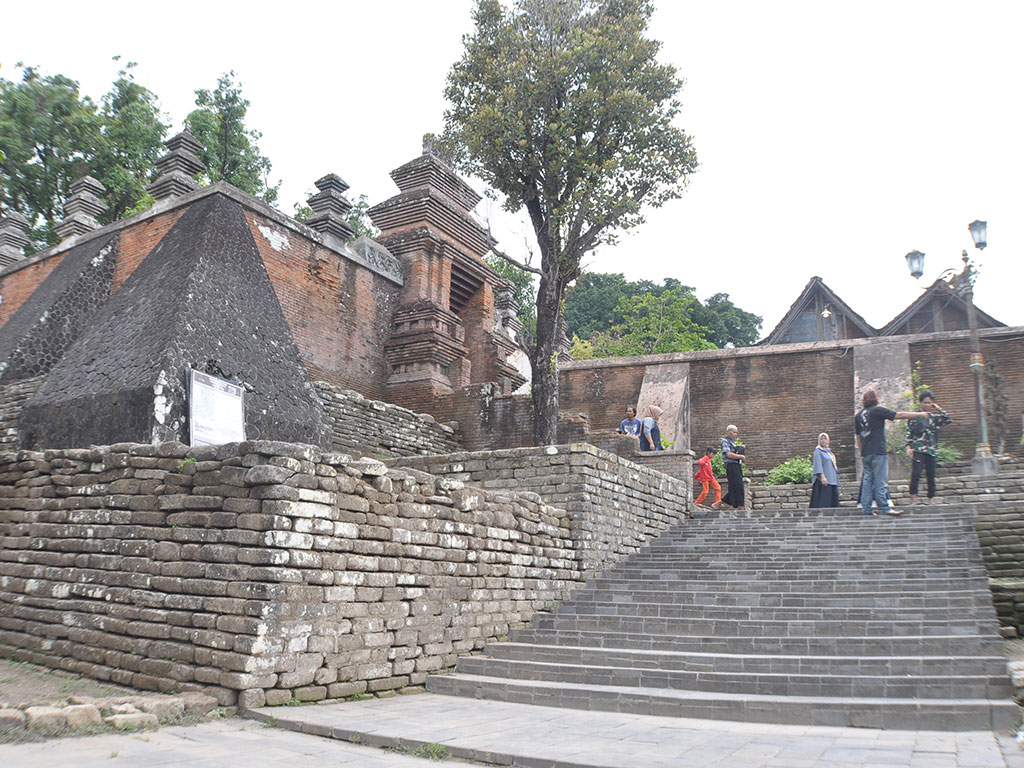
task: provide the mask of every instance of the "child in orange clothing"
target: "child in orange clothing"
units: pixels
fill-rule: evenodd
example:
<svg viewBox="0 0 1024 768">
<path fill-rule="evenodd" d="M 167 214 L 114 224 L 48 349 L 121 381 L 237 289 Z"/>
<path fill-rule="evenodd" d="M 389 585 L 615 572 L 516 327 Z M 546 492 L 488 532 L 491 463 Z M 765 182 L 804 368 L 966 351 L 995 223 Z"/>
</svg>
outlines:
<svg viewBox="0 0 1024 768">
<path fill-rule="evenodd" d="M 706 454 L 698 460 L 698 470 L 694 478 L 702 483 L 702 491 L 698 498 L 695 500 L 695 504 L 700 505 L 706 497 L 709 489 L 709 485 L 714 488 L 715 498 L 712 508 L 717 510 L 721 506 L 722 492 L 721 486 L 714 476 L 712 468 L 711 457 L 715 452 L 716 448 L 706 448 Z"/>
</svg>

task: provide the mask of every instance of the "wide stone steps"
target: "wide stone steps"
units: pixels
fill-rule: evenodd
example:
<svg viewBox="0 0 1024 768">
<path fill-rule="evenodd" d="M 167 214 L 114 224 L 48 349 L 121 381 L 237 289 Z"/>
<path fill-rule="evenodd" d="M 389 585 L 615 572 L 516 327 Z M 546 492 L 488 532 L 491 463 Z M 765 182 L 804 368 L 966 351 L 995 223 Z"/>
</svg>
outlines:
<svg viewBox="0 0 1024 768">
<path fill-rule="evenodd" d="M 603 648 L 670 651 L 674 652 L 741 653 L 825 656 L 935 655 L 960 656 L 968 646 L 973 654 L 997 656 L 1003 653 L 1003 641 L 995 635 L 966 636 L 962 635 L 869 636 L 841 637 L 798 635 L 776 636 L 766 634 L 753 637 L 727 636 L 687 636 L 626 632 L 536 629 L 531 627 L 514 629 L 509 633 L 512 642 L 548 645 L 564 645 Z"/>
<path fill-rule="evenodd" d="M 535 619 L 533 625 L 539 629 L 551 629 L 569 631 L 613 631 L 678 635 L 757 636 L 765 633 L 775 636 L 821 636 L 832 637 L 865 635 L 870 636 L 911 636 L 915 634 L 965 636 L 976 635 L 990 627 L 989 619 L 954 618 L 927 623 L 911 620 L 846 621 L 820 618 L 801 621 L 758 620 L 750 619 L 678 618 L 615 616 L 571 615 L 553 614 Z"/>
<path fill-rule="evenodd" d="M 745 592 L 698 591 L 688 592 L 669 592 L 646 590 L 622 590 L 611 588 L 597 590 L 587 588 L 578 592 L 577 597 L 562 606 L 565 611 L 578 612 L 578 606 L 586 604 L 613 605 L 625 603 L 657 603 L 661 605 L 702 605 L 724 607 L 810 607 L 831 609 L 839 607 L 876 608 L 905 608 L 910 609 L 929 608 L 944 609 L 979 608 L 990 609 L 992 604 L 986 595 L 973 590 L 957 590 L 937 591 L 914 595 L 894 594 L 890 592 L 837 592 L 829 594 L 806 592 L 791 592 L 780 594 L 753 591 Z"/>
<path fill-rule="evenodd" d="M 697 605 L 682 605 L 666 603 L 573 601 L 557 612 L 560 617 L 639 617 L 684 619 L 806 622 L 821 618 L 822 612 L 819 606 L 783 607 Z M 914 621 L 928 624 L 945 622 L 951 616 L 948 608 L 914 608 L 897 606 L 893 607 L 832 607 L 828 614 L 831 620 L 845 622 L 884 621 Z M 960 608 L 956 615 L 961 620 L 990 621 L 992 610 L 990 606 Z"/>
<path fill-rule="evenodd" d="M 970 509 L 947 505 L 938 510 L 910 511 L 899 517 L 866 517 L 844 510 L 782 510 L 767 512 L 725 512 L 682 522 L 639 551 L 593 579 L 551 613 L 536 613 L 530 627 L 512 629 L 510 642 L 488 644 L 484 655 L 460 658 L 455 675 L 431 675 L 427 688 L 433 692 L 584 709 L 785 723 L 925 729 L 986 729 L 1011 727 L 1018 719 Z"/>
<path fill-rule="evenodd" d="M 916 697 L 931 699 L 1009 697 L 1013 691 L 1006 674 L 992 676 L 974 675 L 946 676 L 920 675 L 819 674 L 674 670 L 613 666 L 599 666 L 490 658 L 481 656 L 470 656 L 459 660 L 459 673 L 514 680 L 555 681 L 579 685 L 624 686 L 725 693 L 746 693 L 779 696 L 818 696 L 900 698 Z"/>
<path fill-rule="evenodd" d="M 1009 701 L 997 703 L 984 699 L 922 699 L 914 697 L 904 699 L 794 696 L 669 690 L 627 686 L 574 685 L 558 681 L 524 681 L 461 674 L 431 676 L 428 689 L 435 693 L 545 706 L 649 715 L 826 726 L 879 728 L 913 730 L 1010 730 L 1019 723 L 1018 708 Z"/>
<path fill-rule="evenodd" d="M 972 675 L 997 677 L 1005 685 L 1006 657 L 1000 656 L 965 657 L 954 659 L 946 655 L 872 656 L 822 656 L 765 654 L 677 652 L 628 648 L 598 648 L 578 646 L 530 644 L 515 642 L 489 644 L 485 655 L 493 659 L 579 665 L 585 667 L 617 667 L 621 668 L 700 672 L 731 672 L 747 674 L 791 674 L 905 676 L 909 675 L 954 676 Z"/>
</svg>

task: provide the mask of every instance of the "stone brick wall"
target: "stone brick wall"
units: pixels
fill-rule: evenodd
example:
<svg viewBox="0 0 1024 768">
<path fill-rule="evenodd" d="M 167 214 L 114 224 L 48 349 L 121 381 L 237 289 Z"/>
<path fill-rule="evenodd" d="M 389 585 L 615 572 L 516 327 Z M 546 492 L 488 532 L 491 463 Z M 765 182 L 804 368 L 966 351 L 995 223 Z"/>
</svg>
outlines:
<svg viewBox="0 0 1024 768">
<path fill-rule="evenodd" d="M 937 401 L 947 410 L 954 422 L 942 429 L 942 439 L 958 446 L 967 455 L 973 455 L 978 436 L 976 400 L 974 375 L 967 366 L 970 358 L 969 341 L 966 337 L 944 341 L 934 341 L 910 344 L 911 361 L 920 363 L 921 380 L 932 388 Z M 1000 434 L 1006 437 L 1005 451 L 1024 455 L 1024 447 L 1020 443 L 1024 405 L 1024 336 L 988 336 L 981 337 L 981 350 L 987 362 L 993 364 L 1002 379 L 1001 388 L 1006 399 L 1007 417 L 1005 424 L 989 423 L 990 439 L 993 450 L 997 450 Z M 989 392 L 989 400 L 993 399 L 993 393 Z"/>
<path fill-rule="evenodd" d="M 582 583 L 569 531 L 569 513 L 544 504 L 537 495 L 467 488 L 463 483 L 294 444 L 254 442 L 193 449 L 174 443 L 0 454 L 0 651 L 8 655 L 147 690 L 207 690 L 223 704 L 257 705 L 334 697 L 422 684 L 428 672 L 453 664 L 457 654 L 477 649 Z"/>
<path fill-rule="evenodd" d="M 34 393 L 42 381 L 41 376 L 8 383 L 0 384 L 0 452 L 4 452 L 16 450 L 18 446 L 19 434 L 18 430 L 21 412 L 23 405 Z"/>
<path fill-rule="evenodd" d="M 332 428 L 332 446 L 335 450 L 360 456 L 383 457 L 450 453 L 461 448 L 458 436 L 452 426 L 439 424 L 429 414 L 417 414 L 404 408 L 379 401 L 367 399 L 357 392 L 336 387 L 323 381 L 314 383 Z"/>
<path fill-rule="evenodd" d="M 388 462 L 394 466 L 414 468 L 488 489 L 513 489 L 537 492 L 548 502 L 569 512 L 571 521 L 571 535 L 582 570 L 588 576 L 631 553 L 672 524 L 687 516 L 689 507 L 689 483 L 585 444 L 538 447 L 484 452 L 467 452 L 438 456 L 406 458 Z"/>
</svg>

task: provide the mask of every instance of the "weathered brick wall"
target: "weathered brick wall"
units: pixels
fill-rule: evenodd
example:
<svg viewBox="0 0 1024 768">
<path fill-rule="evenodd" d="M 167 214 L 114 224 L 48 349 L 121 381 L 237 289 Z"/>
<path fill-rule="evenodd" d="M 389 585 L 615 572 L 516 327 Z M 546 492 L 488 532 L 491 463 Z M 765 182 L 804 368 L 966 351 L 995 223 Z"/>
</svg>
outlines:
<svg viewBox="0 0 1024 768">
<path fill-rule="evenodd" d="M 185 209 L 178 208 L 173 210 L 132 223 L 121 231 L 117 257 L 111 290 L 111 296 L 115 293 L 179 219 Z"/>
<path fill-rule="evenodd" d="M 484 452 L 464 452 L 447 455 L 405 458 L 388 462 L 394 466 L 415 468 L 437 476 L 448 477 L 487 489 L 513 489 L 537 492 L 548 502 L 569 512 L 571 519 L 571 535 L 582 570 L 589 575 L 633 552 L 659 533 L 689 515 L 689 488 L 686 482 L 585 444 L 538 447 Z"/>
<path fill-rule="evenodd" d="M 29 264 L 12 269 L 0 277 L 0 328 L 14 314 L 44 280 L 59 264 L 65 254 L 61 253 Z"/>
<path fill-rule="evenodd" d="M 367 399 L 357 392 L 336 387 L 326 382 L 319 381 L 314 383 L 332 427 L 332 442 L 334 450 L 361 456 L 388 457 L 428 454 L 445 454 L 461 449 L 459 437 L 451 426 L 439 424 L 429 414 L 419 414 L 385 402 Z"/>
<path fill-rule="evenodd" d="M 247 211 L 249 226 L 287 321 L 311 378 L 358 391 L 370 397 L 383 398 L 388 371 L 383 353 L 401 286 L 362 266 L 252 211 Z"/>
<path fill-rule="evenodd" d="M 625 407 L 637 407 L 646 365 L 634 359 L 619 359 L 618 364 L 611 364 L 606 361 L 590 361 L 574 362 L 564 366 L 560 373 L 560 409 L 566 412 L 583 412 L 588 414 L 591 430 L 615 430 L 625 415 Z"/>
<path fill-rule="evenodd" d="M 0 384 L 0 453 L 17 449 L 19 436 L 18 429 L 22 407 L 37 389 L 42 381 L 41 376 L 12 382 Z"/>
<path fill-rule="evenodd" d="M 941 430 L 942 439 L 958 446 L 967 455 L 973 455 L 978 436 L 978 425 L 974 376 L 968 366 L 970 358 L 969 340 L 964 338 L 910 344 L 911 361 L 920 363 L 921 381 L 931 387 L 937 400 L 949 413 L 954 422 Z M 992 449 L 997 451 L 1000 432 L 1006 436 L 1005 450 L 1019 455 L 1024 453 L 1024 447 L 1020 443 L 1024 405 L 1024 337 L 986 336 L 981 338 L 981 350 L 987 362 L 993 363 L 1002 380 L 1001 387 L 1006 398 L 1007 418 L 1005 425 L 989 424 Z"/>
<path fill-rule="evenodd" d="M 399 470 L 302 445 L 254 442 L 193 449 L 174 443 L 0 454 L 0 650 L 9 655 L 148 690 L 205 689 L 225 704 L 257 705 L 343 696 L 424 683 L 427 672 L 453 664 L 457 654 L 479 648 L 582 582 L 570 539 L 568 512 L 545 505 L 536 495 L 490 492 L 411 470 Z"/>
</svg>

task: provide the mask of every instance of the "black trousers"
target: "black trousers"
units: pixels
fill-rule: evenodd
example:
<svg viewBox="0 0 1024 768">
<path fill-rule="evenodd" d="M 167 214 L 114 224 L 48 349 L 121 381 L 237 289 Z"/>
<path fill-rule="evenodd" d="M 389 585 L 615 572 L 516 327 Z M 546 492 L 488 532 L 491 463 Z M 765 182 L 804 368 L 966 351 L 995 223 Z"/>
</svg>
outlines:
<svg viewBox="0 0 1024 768">
<path fill-rule="evenodd" d="M 909 490 L 911 495 L 918 496 L 919 483 L 922 473 L 925 473 L 927 478 L 927 494 L 928 498 L 934 498 L 936 491 L 935 479 L 936 471 L 936 457 L 930 454 L 921 452 L 915 452 L 913 458 L 912 471 Z"/>
<path fill-rule="evenodd" d="M 728 491 L 726 495 L 723 499 L 724 504 L 734 507 L 743 507 L 745 497 L 741 463 L 726 463 L 725 465 L 728 484 Z"/>
</svg>

